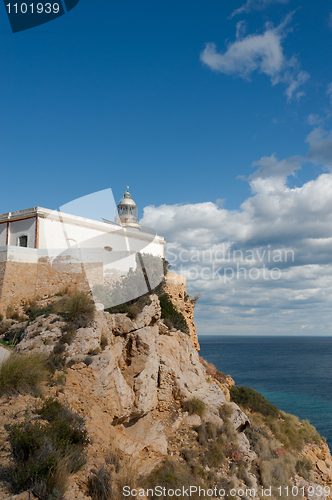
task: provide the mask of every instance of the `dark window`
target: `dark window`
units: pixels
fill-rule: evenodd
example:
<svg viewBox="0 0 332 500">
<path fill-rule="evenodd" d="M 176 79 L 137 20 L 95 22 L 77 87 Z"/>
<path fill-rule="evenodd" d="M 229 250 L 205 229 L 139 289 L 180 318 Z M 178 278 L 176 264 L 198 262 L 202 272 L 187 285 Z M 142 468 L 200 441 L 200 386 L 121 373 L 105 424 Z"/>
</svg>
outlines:
<svg viewBox="0 0 332 500">
<path fill-rule="evenodd" d="M 18 246 L 23 247 L 27 247 L 28 245 L 28 237 L 27 235 L 23 235 L 18 238 Z"/>
</svg>

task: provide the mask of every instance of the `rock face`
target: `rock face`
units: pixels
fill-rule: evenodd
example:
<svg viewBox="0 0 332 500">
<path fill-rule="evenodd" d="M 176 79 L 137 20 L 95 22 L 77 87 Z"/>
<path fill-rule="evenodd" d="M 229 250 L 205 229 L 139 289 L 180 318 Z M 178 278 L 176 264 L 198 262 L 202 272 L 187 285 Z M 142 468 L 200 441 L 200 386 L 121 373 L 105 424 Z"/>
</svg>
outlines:
<svg viewBox="0 0 332 500">
<path fill-rule="evenodd" d="M 228 415 L 228 432 L 236 438 L 236 448 L 230 451 L 233 462 L 240 461 L 250 465 L 257 456 L 251 449 L 244 431 L 250 424 L 249 419 L 235 403 L 227 403 L 224 390 L 235 383 L 230 377 L 225 377 L 225 385 L 212 377 L 212 367 L 200 361 L 194 337 L 175 330 L 170 331 L 161 319 L 161 311 L 158 297 L 152 294 L 150 305 L 144 307 L 134 320 L 123 314 L 112 314 L 101 311 L 96 312 L 93 322 L 87 327 L 78 329 L 74 336 L 66 335 L 66 324 L 61 316 L 54 314 L 47 317 L 40 317 L 29 324 L 11 325 L 11 329 L 23 330 L 19 344 L 15 348 L 16 353 L 33 352 L 43 352 L 48 355 L 60 350 L 66 361 L 66 381 L 62 391 L 56 386 L 45 386 L 46 395 L 55 397 L 67 404 L 83 417 L 90 441 L 87 451 L 87 461 L 82 470 L 71 476 L 64 500 L 90 500 L 87 491 L 87 479 L 93 471 L 106 463 L 107 454 L 111 448 L 130 458 L 132 466 L 143 475 L 154 469 L 166 456 L 178 453 L 178 460 L 184 460 L 174 443 L 182 442 L 184 434 L 191 437 L 194 429 L 210 425 L 221 428 L 226 421 L 221 409 L 226 404 L 224 415 Z M 6 430 L 5 425 L 16 411 L 20 418 L 24 418 L 24 406 L 32 408 L 34 397 L 22 396 L 10 398 L 3 396 L 0 400 L 0 410 L 5 417 L 0 423 L 0 435 L 5 442 Z M 328 447 L 309 447 L 303 453 L 314 463 L 319 478 L 329 482 L 332 478 L 332 463 Z M 194 397 L 205 403 L 205 413 L 189 415 L 182 411 L 182 403 Z M 0 449 L 1 463 L 10 464 L 10 451 L 9 446 Z M 251 484 L 258 481 L 253 474 Z M 193 442 L 193 447 L 197 446 L 197 437 Z M 3 494 L 2 498 L 11 497 Z"/>
<path fill-rule="evenodd" d="M 178 311 L 182 313 L 188 325 L 189 331 L 189 335 L 193 344 L 198 352 L 200 348 L 197 336 L 197 330 L 194 321 L 194 312 L 195 304 L 196 300 L 191 297 L 187 294 L 186 287 L 186 277 L 178 275 L 171 273 L 166 274 L 166 280 L 165 291 L 169 296 L 174 306 Z"/>
<path fill-rule="evenodd" d="M 127 423 L 144 416 L 155 409 L 159 404 L 167 406 L 174 400 L 182 401 L 196 395 L 217 412 L 218 406 L 226 401 L 223 393 L 217 385 L 206 381 L 205 370 L 199 360 L 198 354 L 189 336 L 179 331 L 169 331 L 160 319 L 161 313 L 158 297 L 153 295 L 150 303 L 133 321 L 124 314 L 110 314 L 106 312 L 97 312 L 93 324 L 87 328 L 79 328 L 70 345 L 65 344 L 65 354 L 67 361 L 75 363 L 69 371 L 67 385 L 69 389 L 68 393 L 72 395 L 76 394 L 75 385 L 79 384 L 77 379 L 84 378 L 89 382 L 85 388 L 85 399 L 96 398 L 102 402 L 102 407 L 116 424 Z M 18 353 L 36 351 L 50 354 L 62 335 L 61 328 L 65 324 L 57 315 L 42 319 L 38 318 L 27 327 L 16 349 Z M 102 335 L 107 338 L 107 345 L 103 351 L 100 347 Z M 89 356 L 89 367 L 84 363 Z M 86 393 L 88 386 L 91 394 Z"/>
<path fill-rule="evenodd" d="M 318 483 L 325 485 L 332 485 L 332 459 L 330 453 L 329 447 L 326 443 L 322 443 L 319 445 L 306 445 L 302 453 L 305 457 L 309 459 L 313 465 L 313 468 L 315 479 Z M 331 496 L 332 499 L 332 493 Z"/>
</svg>

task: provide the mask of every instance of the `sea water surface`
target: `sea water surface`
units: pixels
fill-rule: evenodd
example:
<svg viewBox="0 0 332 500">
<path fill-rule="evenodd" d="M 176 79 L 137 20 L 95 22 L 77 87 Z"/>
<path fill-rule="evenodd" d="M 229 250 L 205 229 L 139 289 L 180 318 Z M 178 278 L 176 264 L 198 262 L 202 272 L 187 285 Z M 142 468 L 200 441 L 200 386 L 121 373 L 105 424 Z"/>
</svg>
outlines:
<svg viewBox="0 0 332 500">
<path fill-rule="evenodd" d="M 236 384 L 251 387 L 261 393 L 270 401 L 283 411 L 297 415 L 301 419 L 306 419 L 315 426 L 319 433 L 326 438 L 327 442 L 332 451 L 332 337 L 289 337 L 215 336 L 199 336 L 199 341 L 201 348 L 200 355 L 207 361 L 212 363 L 221 371 L 232 376 Z"/>
</svg>

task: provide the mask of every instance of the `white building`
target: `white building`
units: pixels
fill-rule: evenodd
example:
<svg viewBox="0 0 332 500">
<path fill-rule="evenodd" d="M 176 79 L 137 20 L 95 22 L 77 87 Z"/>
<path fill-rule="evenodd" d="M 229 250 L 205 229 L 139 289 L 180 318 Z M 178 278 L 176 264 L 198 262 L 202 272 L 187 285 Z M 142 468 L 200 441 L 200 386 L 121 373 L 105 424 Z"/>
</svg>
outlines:
<svg viewBox="0 0 332 500">
<path fill-rule="evenodd" d="M 118 216 L 115 222 L 104 219 L 99 221 L 38 207 L 0 215 L 0 312 L 10 303 L 37 295 L 47 295 L 55 293 L 65 285 L 83 286 L 90 289 L 96 284 L 105 284 L 109 278 L 121 275 L 136 266 L 136 254 L 150 254 L 163 258 L 165 239 L 156 235 L 152 229 L 141 227 L 137 217 L 137 207 L 127 190 L 118 205 Z"/>
</svg>

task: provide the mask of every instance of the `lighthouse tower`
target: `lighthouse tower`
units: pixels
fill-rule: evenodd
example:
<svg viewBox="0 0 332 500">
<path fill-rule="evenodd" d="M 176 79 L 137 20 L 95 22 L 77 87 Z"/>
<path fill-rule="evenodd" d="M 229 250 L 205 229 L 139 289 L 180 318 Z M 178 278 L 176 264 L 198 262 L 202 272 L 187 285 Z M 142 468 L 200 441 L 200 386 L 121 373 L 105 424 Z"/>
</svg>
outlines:
<svg viewBox="0 0 332 500">
<path fill-rule="evenodd" d="M 140 229 L 140 225 L 138 221 L 137 210 L 137 205 L 131 197 L 129 190 L 129 186 L 127 186 L 126 190 L 123 197 L 117 206 L 118 210 L 118 215 L 120 222 L 122 226 Z"/>
</svg>

